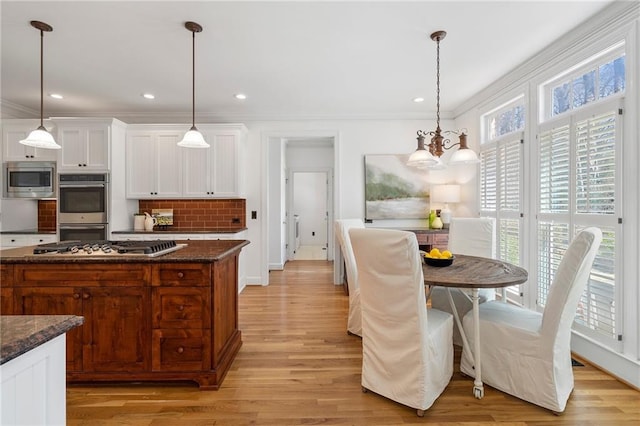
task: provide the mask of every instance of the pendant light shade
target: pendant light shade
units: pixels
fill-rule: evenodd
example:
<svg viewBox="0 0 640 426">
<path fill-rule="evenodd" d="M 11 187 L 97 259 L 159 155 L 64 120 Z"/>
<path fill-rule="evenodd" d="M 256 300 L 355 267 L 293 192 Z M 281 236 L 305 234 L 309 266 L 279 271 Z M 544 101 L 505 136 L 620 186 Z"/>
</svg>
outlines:
<svg viewBox="0 0 640 426">
<path fill-rule="evenodd" d="M 19 143 L 24 145 L 42 149 L 59 149 L 62 147 L 56 143 L 53 137 L 46 129 L 43 125 L 43 75 L 43 44 L 44 32 L 51 32 L 53 28 L 49 25 L 39 21 L 30 21 L 31 26 L 39 30 L 41 38 L 40 43 L 40 125 L 37 129 L 32 131 L 26 139 L 18 141 Z"/>
<path fill-rule="evenodd" d="M 192 148 L 209 148 L 210 146 L 204 139 L 203 135 L 198 130 L 195 125 L 195 32 L 202 32 L 202 27 L 197 23 L 189 21 L 185 23 L 185 28 L 192 32 L 192 126 L 189 131 L 186 132 L 182 140 L 177 145 L 181 147 Z"/>
</svg>

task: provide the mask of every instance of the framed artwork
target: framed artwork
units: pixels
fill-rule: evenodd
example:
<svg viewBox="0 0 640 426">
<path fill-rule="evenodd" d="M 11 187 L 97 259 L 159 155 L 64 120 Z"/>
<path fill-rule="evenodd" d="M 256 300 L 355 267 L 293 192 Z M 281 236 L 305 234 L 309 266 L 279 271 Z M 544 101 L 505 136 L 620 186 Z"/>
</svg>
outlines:
<svg viewBox="0 0 640 426">
<path fill-rule="evenodd" d="M 429 183 L 425 171 L 405 165 L 409 155 L 395 154 L 388 155 L 365 155 L 365 219 L 423 219 L 427 217 L 429 212 Z"/>
</svg>

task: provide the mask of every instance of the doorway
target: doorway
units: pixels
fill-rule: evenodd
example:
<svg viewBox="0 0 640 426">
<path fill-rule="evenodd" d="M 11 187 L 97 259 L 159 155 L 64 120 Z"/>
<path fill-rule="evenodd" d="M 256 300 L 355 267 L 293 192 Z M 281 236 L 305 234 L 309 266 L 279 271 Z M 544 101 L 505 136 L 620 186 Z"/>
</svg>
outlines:
<svg viewBox="0 0 640 426">
<path fill-rule="evenodd" d="M 292 218 L 289 229 L 287 246 L 289 249 L 287 255 L 287 260 L 328 260 L 329 236 L 330 214 L 332 178 L 330 171 L 326 170 L 315 171 L 311 170 L 290 170 L 287 179 L 288 187 L 287 208 L 288 216 Z"/>
</svg>

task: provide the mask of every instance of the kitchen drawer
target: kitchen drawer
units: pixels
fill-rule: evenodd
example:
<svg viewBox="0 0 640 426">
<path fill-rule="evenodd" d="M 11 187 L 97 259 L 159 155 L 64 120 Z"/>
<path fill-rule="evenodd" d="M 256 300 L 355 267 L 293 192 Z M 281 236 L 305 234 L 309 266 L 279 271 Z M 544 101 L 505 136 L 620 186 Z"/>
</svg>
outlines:
<svg viewBox="0 0 640 426">
<path fill-rule="evenodd" d="M 56 234 L 6 234 L 0 236 L 0 249 L 4 249 L 22 247 L 41 244 L 56 242 L 57 238 Z"/>
<path fill-rule="evenodd" d="M 211 371 L 210 333 L 195 329 L 169 330 L 153 330 L 152 341 L 152 371 Z"/>
<path fill-rule="evenodd" d="M 44 264 L 26 265 L 14 265 L 15 286 L 87 286 L 91 287 L 108 286 L 125 286 L 129 287 L 136 286 L 145 286 L 150 280 L 150 265 L 136 264 L 126 263 L 128 264 L 82 264 L 48 265 Z"/>
<path fill-rule="evenodd" d="M 154 266 L 152 274 L 152 286 L 182 286 L 186 287 L 211 286 L 211 269 L 209 264 L 164 264 Z"/>
<path fill-rule="evenodd" d="M 153 328 L 177 329 L 200 328 L 207 329 L 211 328 L 210 309 L 209 311 L 210 299 L 210 293 L 209 288 L 170 288 L 161 287 L 153 289 L 152 297 L 153 311 Z"/>
<path fill-rule="evenodd" d="M 432 241 L 433 246 L 437 247 L 440 249 L 447 248 L 448 244 L 448 234 L 433 234 L 433 243 Z"/>
</svg>

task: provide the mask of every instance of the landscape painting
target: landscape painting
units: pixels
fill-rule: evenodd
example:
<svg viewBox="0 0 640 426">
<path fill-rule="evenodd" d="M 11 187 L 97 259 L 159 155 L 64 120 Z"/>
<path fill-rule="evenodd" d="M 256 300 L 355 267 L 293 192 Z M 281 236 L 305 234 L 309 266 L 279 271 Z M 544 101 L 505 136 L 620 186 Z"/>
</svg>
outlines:
<svg viewBox="0 0 640 426">
<path fill-rule="evenodd" d="M 408 155 L 365 155 L 365 219 L 423 219 L 427 217 L 429 210 L 429 183 L 425 171 L 407 166 Z"/>
</svg>

